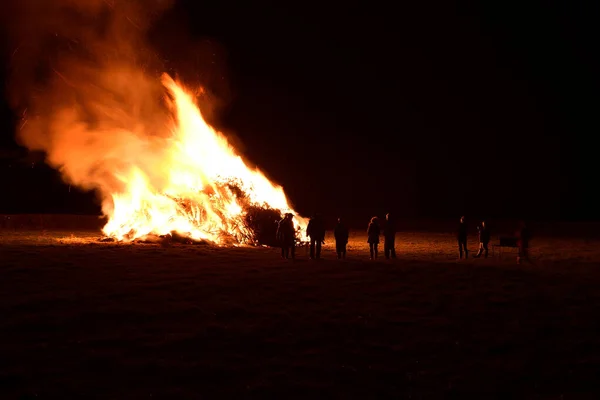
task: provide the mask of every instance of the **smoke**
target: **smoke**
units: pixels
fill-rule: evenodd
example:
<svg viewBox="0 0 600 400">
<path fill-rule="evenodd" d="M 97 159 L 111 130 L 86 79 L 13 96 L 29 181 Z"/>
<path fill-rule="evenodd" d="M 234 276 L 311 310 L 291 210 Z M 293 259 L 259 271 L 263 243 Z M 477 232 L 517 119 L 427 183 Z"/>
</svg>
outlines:
<svg viewBox="0 0 600 400">
<path fill-rule="evenodd" d="M 18 0 L 4 6 L 2 20 L 13 48 L 10 57 L 8 95 L 13 109 L 24 117 L 17 133 L 17 141 L 29 150 L 46 152 L 48 165 L 60 170 L 66 182 L 87 189 L 99 189 L 100 193 L 118 192 L 122 189 L 114 171 L 125 170 L 133 164 L 150 174 L 157 174 L 151 166 L 155 161 L 147 154 L 154 154 L 160 159 L 161 144 L 159 139 L 168 134 L 169 115 L 163 101 L 165 91 L 159 79 L 163 69 L 161 60 L 146 43 L 146 36 L 151 25 L 171 4 L 170 0 Z M 160 182 L 161 176 L 150 176 L 154 182 Z"/>
</svg>

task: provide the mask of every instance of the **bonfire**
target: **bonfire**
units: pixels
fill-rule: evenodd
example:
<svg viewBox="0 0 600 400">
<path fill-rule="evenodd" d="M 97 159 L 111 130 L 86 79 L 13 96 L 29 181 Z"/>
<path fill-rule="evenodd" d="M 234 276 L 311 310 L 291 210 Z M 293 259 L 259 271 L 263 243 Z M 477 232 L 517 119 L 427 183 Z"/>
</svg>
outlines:
<svg viewBox="0 0 600 400">
<path fill-rule="evenodd" d="M 44 151 L 48 165 L 59 170 L 66 184 L 98 193 L 104 215 L 108 220 L 102 232 L 110 240 L 126 242 L 155 237 L 179 237 L 225 245 L 273 244 L 277 221 L 286 213 L 291 213 L 300 239 L 308 222 L 293 210 L 281 186 L 273 183 L 259 170 L 248 166 L 224 135 L 208 124 L 201 112 L 195 93 L 167 74 L 157 74 L 166 64 L 144 41 L 152 23 L 172 2 L 166 1 L 66 1 L 60 4 L 49 1 L 18 2 L 27 16 L 27 24 L 15 24 L 15 35 L 26 37 L 10 57 L 14 75 L 13 96 L 24 118 L 17 134 L 19 143 L 33 151 Z M 30 19 L 39 17 L 43 23 L 39 26 Z"/>
<path fill-rule="evenodd" d="M 225 137 L 206 122 L 193 96 L 180 84 L 164 73 L 162 82 L 167 92 L 167 104 L 172 115 L 170 134 L 161 139 L 158 147 L 155 142 L 137 148 L 154 149 L 151 165 L 129 165 L 114 172 L 114 178 L 121 182 L 121 192 L 103 193 L 103 212 L 109 219 L 102 232 L 109 238 L 119 241 L 130 241 L 155 236 L 161 237 L 175 235 L 197 241 L 207 241 L 222 245 L 242 245 L 273 244 L 277 220 L 286 212 L 294 213 L 294 223 L 301 241 L 308 221 L 298 215 L 289 204 L 282 187 L 272 183 L 258 170 L 249 168 Z M 160 175 L 160 180 L 152 178 Z"/>
</svg>

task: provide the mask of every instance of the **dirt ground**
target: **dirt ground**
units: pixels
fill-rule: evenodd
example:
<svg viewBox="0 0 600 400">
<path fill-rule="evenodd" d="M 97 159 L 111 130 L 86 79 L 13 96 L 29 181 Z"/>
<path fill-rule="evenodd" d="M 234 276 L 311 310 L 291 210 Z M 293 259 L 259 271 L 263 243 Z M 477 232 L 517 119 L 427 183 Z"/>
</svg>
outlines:
<svg viewBox="0 0 600 400">
<path fill-rule="evenodd" d="M 600 270 L 600 241 L 537 237 L 532 243 L 533 265 L 516 266 L 514 253 L 499 258 L 458 260 L 452 235 L 428 233 L 400 233 L 397 238 L 398 260 L 369 262 L 365 236 L 353 233 L 347 261 L 336 260 L 329 236 L 322 261 L 310 261 L 301 249 L 295 262 L 280 259 L 276 248 L 219 248 L 203 245 L 122 245 L 98 242 L 99 232 L 50 232 L 0 231 L 0 399 L 61 398 L 137 399 L 142 398 L 467 398 L 599 398 L 596 382 L 600 374 Z"/>
</svg>

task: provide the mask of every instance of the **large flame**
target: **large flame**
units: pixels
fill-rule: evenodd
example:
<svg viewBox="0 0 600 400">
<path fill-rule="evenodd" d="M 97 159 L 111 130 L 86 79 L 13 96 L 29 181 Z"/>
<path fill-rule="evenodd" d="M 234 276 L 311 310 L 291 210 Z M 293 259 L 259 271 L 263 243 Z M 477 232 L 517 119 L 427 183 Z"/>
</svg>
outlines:
<svg viewBox="0 0 600 400">
<path fill-rule="evenodd" d="M 137 143 L 130 151 L 145 151 L 152 152 L 145 158 L 153 161 L 142 165 L 128 165 L 114 174 L 124 189 L 117 193 L 105 194 L 103 210 L 110 220 L 102 230 L 107 236 L 120 240 L 127 241 L 153 234 L 164 235 L 176 232 L 194 239 L 205 239 L 221 244 L 225 243 L 244 244 L 253 236 L 244 222 L 248 206 L 268 207 L 284 213 L 289 212 L 296 214 L 289 205 L 282 188 L 270 182 L 260 171 L 249 168 L 223 135 L 210 126 L 204 119 L 192 95 L 165 73 L 161 81 L 169 93 L 167 102 L 172 114 L 170 133 L 166 138 L 142 139 L 142 143 Z M 296 229 L 301 232 L 306 229 L 307 220 L 295 214 L 294 221 Z"/>
</svg>

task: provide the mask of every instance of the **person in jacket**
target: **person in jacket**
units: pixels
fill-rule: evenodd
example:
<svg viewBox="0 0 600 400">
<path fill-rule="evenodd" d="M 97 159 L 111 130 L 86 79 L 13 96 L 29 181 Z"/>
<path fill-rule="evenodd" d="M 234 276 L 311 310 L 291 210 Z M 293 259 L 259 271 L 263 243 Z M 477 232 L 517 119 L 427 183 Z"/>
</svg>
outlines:
<svg viewBox="0 0 600 400">
<path fill-rule="evenodd" d="M 309 221 L 306 232 L 306 236 L 310 238 L 310 259 L 320 259 L 322 246 L 325 238 L 325 229 L 324 222 L 322 218 L 319 214 L 315 214 Z"/>
<path fill-rule="evenodd" d="M 478 252 L 475 257 L 478 258 L 483 254 L 486 259 L 488 256 L 488 246 L 491 236 L 490 230 L 485 221 L 482 221 L 480 225 L 477 227 L 478 231 L 479 243 L 479 248 Z"/>
<path fill-rule="evenodd" d="M 389 212 L 386 216 L 386 219 L 383 231 L 384 235 L 384 254 L 386 259 L 390 258 L 394 259 L 396 258 L 395 245 L 396 227 L 394 219 Z"/>
<path fill-rule="evenodd" d="M 524 260 L 530 262 L 528 248 L 529 250 L 529 244 L 531 237 L 531 233 L 524 221 L 520 221 L 519 228 L 516 233 L 518 249 L 519 253 L 518 252 L 517 263 L 520 264 Z"/>
<path fill-rule="evenodd" d="M 468 258 L 467 239 L 467 235 L 468 231 L 464 215 L 460 219 L 459 225 L 457 231 L 457 238 L 459 250 L 459 258 L 462 259 L 464 254 L 465 258 Z"/>
<path fill-rule="evenodd" d="M 380 232 L 380 228 L 378 219 L 375 215 L 370 221 L 368 226 L 367 233 L 368 238 L 367 241 L 369 243 L 370 259 L 372 260 L 377 259 L 378 253 L 378 248 Z"/>
<path fill-rule="evenodd" d="M 338 221 L 334 229 L 334 235 L 336 246 L 336 251 L 338 259 L 345 259 L 346 255 L 346 249 L 349 237 L 349 231 L 343 222 L 341 218 L 338 218 Z"/>
<path fill-rule="evenodd" d="M 276 236 L 280 244 L 281 248 L 281 257 L 285 259 L 295 258 L 295 246 L 296 234 L 293 219 L 293 214 L 289 213 L 286 213 L 283 219 L 279 221 Z"/>
</svg>

